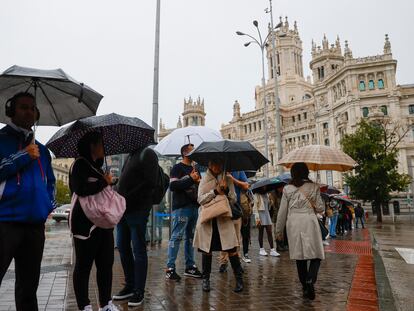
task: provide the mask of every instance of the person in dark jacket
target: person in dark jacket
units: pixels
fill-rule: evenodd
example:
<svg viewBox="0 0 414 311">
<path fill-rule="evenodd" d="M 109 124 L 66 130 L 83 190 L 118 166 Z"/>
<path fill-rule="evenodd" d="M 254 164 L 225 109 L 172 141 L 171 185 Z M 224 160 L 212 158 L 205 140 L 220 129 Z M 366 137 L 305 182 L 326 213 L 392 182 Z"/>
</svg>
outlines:
<svg viewBox="0 0 414 311">
<path fill-rule="evenodd" d="M 144 296 L 148 265 L 148 261 L 145 234 L 146 236 L 148 218 L 153 204 L 152 193 L 158 182 L 158 177 L 157 173 L 160 169 L 158 163 L 158 158 L 154 150 L 147 147 L 137 150 L 130 154 L 125 163 L 118 183 L 118 191 L 126 200 L 126 211 L 120 222 L 117 226 L 117 246 L 119 251 L 125 278 L 125 286 L 120 292 L 113 296 L 113 300 L 121 300 L 128 299 L 128 306 L 132 307 L 140 305 L 144 300 Z"/>
<path fill-rule="evenodd" d="M 184 275 L 192 277 L 201 278 L 201 273 L 195 265 L 194 256 L 193 240 L 195 228 L 198 217 L 198 209 L 199 205 L 197 201 L 198 185 L 201 179 L 199 172 L 193 164 L 192 160 L 186 156 L 195 148 L 192 144 L 185 144 L 181 149 L 182 161 L 171 168 L 170 179 L 170 190 L 172 193 L 172 231 L 168 249 L 168 257 L 166 275 L 166 279 L 178 281 L 182 278 L 176 272 L 175 262 L 178 254 L 181 241 L 184 237 L 185 270 Z"/>
<path fill-rule="evenodd" d="M 90 273 L 94 262 L 96 266 L 96 276 L 99 294 L 99 298 L 100 310 L 109 311 L 114 311 L 119 309 L 111 302 L 112 276 L 112 268 L 114 260 L 114 246 L 113 229 L 105 229 L 97 227 L 87 218 L 78 200 L 77 199 L 71 212 L 70 221 L 70 227 L 74 238 L 75 256 L 75 267 L 73 273 L 73 283 L 77 304 L 80 310 L 92 310 L 88 294 Z M 104 151 L 101 134 L 97 132 L 87 132 L 79 141 L 77 146 L 80 157 L 76 159 L 71 169 L 69 177 L 69 184 L 71 192 L 80 197 L 90 196 L 99 193 L 112 183 L 112 176 L 108 173 L 105 174 L 101 168 L 104 161 Z"/>
<path fill-rule="evenodd" d="M 364 224 L 364 210 L 361 205 L 362 204 L 358 203 L 354 210 L 355 214 L 356 221 L 355 226 L 355 228 L 358 228 L 358 220 L 360 220 L 363 229 L 364 227 L 365 229 Z"/>
<path fill-rule="evenodd" d="M 38 287 L 45 237 L 45 228 L 44 224 L 49 214 L 54 208 L 54 197 L 55 179 L 51 165 L 51 157 L 48 149 L 37 141 L 33 141 L 32 127 L 40 115 L 35 103 L 34 95 L 28 93 L 18 93 L 6 102 L 6 115 L 11 119 L 11 123 L 0 130 L 0 267 L 0 287 L 3 278 L 12 260 L 14 259 L 16 275 L 15 286 L 15 302 L 17 311 L 38 311 L 36 292 Z"/>
</svg>

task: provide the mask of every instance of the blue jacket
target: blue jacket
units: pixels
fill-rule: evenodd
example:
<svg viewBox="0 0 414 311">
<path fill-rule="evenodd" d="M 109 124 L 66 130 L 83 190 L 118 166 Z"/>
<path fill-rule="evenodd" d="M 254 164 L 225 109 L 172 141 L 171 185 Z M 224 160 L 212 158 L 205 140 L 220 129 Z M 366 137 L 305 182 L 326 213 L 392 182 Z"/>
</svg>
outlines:
<svg viewBox="0 0 414 311">
<path fill-rule="evenodd" d="M 24 149 L 30 143 L 30 139 L 26 139 L 24 134 L 7 125 L 0 130 L 0 222 L 39 223 L 44 223 L 54 207 L 54 195 L 55 179 L 51 164 L 51 157 L 47 148 L 36 141 L 41 155 L 39 160 L 33 160 Z"/>
</svg>

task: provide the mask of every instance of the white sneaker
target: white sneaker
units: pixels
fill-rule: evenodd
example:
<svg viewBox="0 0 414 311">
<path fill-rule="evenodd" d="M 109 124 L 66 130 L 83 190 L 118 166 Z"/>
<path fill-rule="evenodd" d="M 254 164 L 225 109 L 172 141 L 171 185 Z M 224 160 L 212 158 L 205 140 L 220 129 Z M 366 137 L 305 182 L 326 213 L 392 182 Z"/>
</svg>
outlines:
<svg viewBox="0 0 414 311">
<path fill-rule="evenodd" d="M 93 311 L 92 306 L 90 305 L 88 305 L 84 307 L 83 311 Z"/>
<path fill-rule="evenodd" d="M 113 301 L 109 301 L 108 303 L 109 304 L 102 308 L 99 308 L 99 311 L 119 311 L 121 310 L 117 308 L 112 302 Z M 92 307 L 90 310 L 92 311 Z"/>
<path fill-rule="evenodd" d="M 281 256 L 280 255 L 274 248 L 270 250 L 270 256 L 277 257 Z"/>
<path fill-rule="evenodd" d="M 264 248 L 260 248 L 259 255 L 264 256 L 268 256 L 268 254 L 265 250 Z"/>
<path fill-rule="evenodd" d="M 248 254 L 245 254 L 242 258 L 242 260 L 246 263 L 251 263 L 251 259 L 249 258 Z"/>
</svg>

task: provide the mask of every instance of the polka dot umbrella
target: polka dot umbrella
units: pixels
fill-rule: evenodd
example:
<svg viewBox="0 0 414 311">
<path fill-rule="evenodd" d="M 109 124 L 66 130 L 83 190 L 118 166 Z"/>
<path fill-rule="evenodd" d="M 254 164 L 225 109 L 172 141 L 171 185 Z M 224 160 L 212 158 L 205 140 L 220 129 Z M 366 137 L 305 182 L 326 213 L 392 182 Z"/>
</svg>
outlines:
<svg viewBox="0 0 414 311">
<path fill-rule="evenodd" d="M 103 142 L 105 151 L 105 155 L 112 155 L 132 152 L 138 149 L 154 143 L 154 129 L 139 118 L 122 116 L 114 113 L 105 115 L 88 117 L 77 121 L 76 122 L 57 131 L 52 138 L 48 141 L 46 145 L 54 154 L 58 158 L 75 158 L 79 156 L 77 149 L 77 144 L 84 134 L 91 131 L 101 132 L 103 137 Z"/>
</svg>

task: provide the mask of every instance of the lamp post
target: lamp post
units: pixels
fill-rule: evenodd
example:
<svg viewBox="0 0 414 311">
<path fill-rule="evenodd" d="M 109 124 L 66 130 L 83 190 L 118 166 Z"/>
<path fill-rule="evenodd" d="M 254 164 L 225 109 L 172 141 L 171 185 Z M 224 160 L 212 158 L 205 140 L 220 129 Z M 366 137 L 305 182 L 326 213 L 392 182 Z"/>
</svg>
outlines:
<svg viewBox="0 0 414 311">
<path fill-rule="evenodd" d="M 281 134 L 280 105 L 278 91 L 278 75 L 276 61 L 277 61 L 276 54 L 276 41 L 274 31 L 271 31 L 271 36 L 273 55 L 273 62 L 274 84 L 275 108 L 276 134 L 277 156 L 278 161 L 281 159 L 283 154 L 281 138 Z M 282 26 L 282 21 L 274 29 L 273 19 L 272 0 L 269 0 L 270 5 L 269 8 L 265 10 L 266 13 L 270 13 L 271 22 L 270 29 L 272 30 L 278 28 Z M 279 174 L 283 174 L 283 170 L 282 166 L 278 165 Z"/>
<path fill-rule="evenodd" d="M 160 35 L 160 8 L 161 0 L 157 0 L 156 13 L 155 41 L 154 58 L 154 66 L 153 89 L 153 97 L 152 126 L 154 129 L 154 139 L 157 143 L 158 139 L 158 109 L 159 87 L 159 57 Z M 158 205 L 154 205 L 153 209 L 151 211 L 151 230 L 150 234 L 151 244 L 155 243 L 154 242 L 155 228 L 155 215 L 154 210 L 158 210 Z"/>
<path fill-rule="evenodd" d="M 257 44 L 261 51 L 262 73 L 262 80 L 261 80 L 263 92 L 263 106 L 264 124 L 263 122 L 264 130 L 264 137 L 265 153 L 265 157 L 268 158 L 268 139 L 267 116 L 267 101 L 265 87 L 265 70 L 264 55 L 265 49 L 268 45 L 269 35 L 274 32 L 272 31 L 268 33 L 264 40 L 263 39 L 260 30 L 258 26 L 258 22 L 254 19 L 253 23 L 258 33 L 258 39 L 257 39 L 251 35 L 238 31 L 235 33 L 240 36 L 246 36 L 253 40 L 246 43 L 243 46 L 248 47 L 252 43 Z M 265 166 L 265 177 L 269 177 L 269 172 L 268 163 Z M 275 27 L 280 27 L 280 24 Z"/>
</svg>

